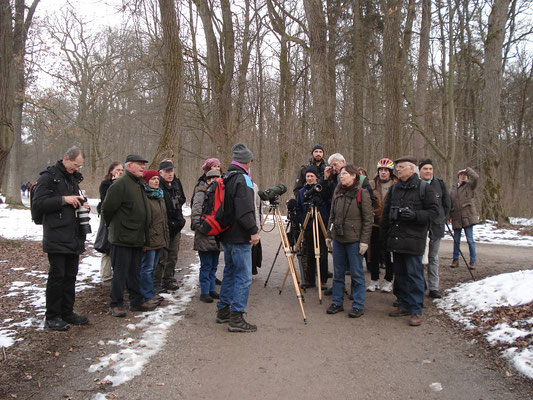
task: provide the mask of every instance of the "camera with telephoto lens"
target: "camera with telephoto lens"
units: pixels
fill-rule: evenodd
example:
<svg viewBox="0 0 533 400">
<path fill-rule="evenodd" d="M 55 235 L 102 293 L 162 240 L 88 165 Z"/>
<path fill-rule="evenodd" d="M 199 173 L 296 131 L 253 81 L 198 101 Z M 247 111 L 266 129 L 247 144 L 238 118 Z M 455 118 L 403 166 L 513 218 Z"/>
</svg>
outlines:
<svg viewBox="0 0 533 400">
<path fill-rule="evenodd" d="M 261 200 L 266 201 L 272 201 L 286 192 L 287 189 L 285 185 L 281 184 L 277 185 L 262 191 L 259 191 L 258 194 Z"/>
<path fill-rule="evenodd" d="M 89 222 L 90 220 L 90 214 L 89 210 L 82 205 L 74 211 L 77 219 L 80 226 L 80 231 L 85 234 L 89 234 L 92 232 L 91 227 Z M 83 196 L 83 200 L 82 204 L 86 203 L 88 198 L 84 197 Z"/>
<path fill-rule="evenodd" d="M 309 202 L 315 203 L 319 201 L 320 199 L 320 193 L 323 187 L 319 184 L 314 184 L 313 186 L 306 191 L 305 192 L 303 196 L 304 202 L 308 203 Z"/>
</svg>

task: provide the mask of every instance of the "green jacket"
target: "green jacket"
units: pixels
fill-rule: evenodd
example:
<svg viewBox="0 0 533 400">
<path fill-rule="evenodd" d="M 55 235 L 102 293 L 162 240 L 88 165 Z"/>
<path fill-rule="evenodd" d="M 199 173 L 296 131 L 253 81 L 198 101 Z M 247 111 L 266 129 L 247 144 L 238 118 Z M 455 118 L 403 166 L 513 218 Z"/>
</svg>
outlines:
<svg viewBox="0 0 533 400">
<path fill-rule="evenodd" d="M 106 224 L 109 228 L 108 235 L 108 239 L 111 244 L 127 247 L 143 247 L 149 244 L 149 235 L 148 231 L 151 219 L 151 211 L 144 188 L 142 179 L 137 178 L 127 170 L 124 175 L 117 179 L 109 188 L 102 206 L 102 215 Z"/>
</svg>

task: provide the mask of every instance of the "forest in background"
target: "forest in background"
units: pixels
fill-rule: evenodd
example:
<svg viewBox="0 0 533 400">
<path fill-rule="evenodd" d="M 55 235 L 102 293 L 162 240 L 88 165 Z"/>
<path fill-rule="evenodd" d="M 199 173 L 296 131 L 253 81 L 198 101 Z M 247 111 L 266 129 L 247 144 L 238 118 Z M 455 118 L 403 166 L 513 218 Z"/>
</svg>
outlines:
<svg viewBox="0 0 533 400">
<path fill-rule="evenodd" d="M 434 159 L 437 174 L 453 184 L 456 171 L 468 165 L 480 172 L 482 187 L 479 197 L 483 217 L 504 222 L 506 216 L 533 216 L 533 178 L 533 53 L 531 49 L 533 0 L 380 0 L 123 0 L 121 11 L 126 17 L 121 25 L 96 30 L 69 5 L 53 16 L 39 17 L 39 0 L 0 0 L 0 85 L 0 174 L 3 192 L 10 201 L 20 201 L 20 183 L 36 180 L 41 169 L 61 158 L 65 150 L 75 143 L 86 151 L 83 186 L 93 197 L 110 161 L 123 161 L 128 153 L 138 153 L 152 160 L 152 167 L 165 157 L 172 157 L 189 198 L 205 158 L 216 156 L 228 164 L 232 144 L 243 140 L 255 154 L 251 175 L 261 189 L 284 182 L 291 189 L 300 165 L 307 163 L 312 145 L 322 143 L 328 155 L 340 151 L 350 163 L 364 167 L 374 177 L 377 159 L 411 154 Z"/>
</svg>

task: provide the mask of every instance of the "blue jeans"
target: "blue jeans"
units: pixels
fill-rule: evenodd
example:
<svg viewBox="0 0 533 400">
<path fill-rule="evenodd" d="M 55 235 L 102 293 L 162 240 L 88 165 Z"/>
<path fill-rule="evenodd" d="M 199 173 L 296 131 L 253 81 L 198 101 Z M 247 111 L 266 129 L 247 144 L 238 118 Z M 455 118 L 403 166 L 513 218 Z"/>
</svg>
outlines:
<svg viewBox="0 0 533 400">
<path fill-rule="evenodd" d="M 345 272 L 348 266 L 349 268 L 352 283 L 351 287 L 353 299 L 352 308 L 356 308 L 363 309 L 365 298 L 365 279 L 363 269 L 363 257 L 359 253 L 359 242 L 347 243 L 343 243 L 333 240 L 333 254 L 334 272 L 332 292 L 332 297 L 333 303 L 339 306 L 343 305 L 345 289 Z"/>
<path fill-rule="evenodd" d="M 460 229 L 454 229 L 454 235 L 455 237 L 454 242 L 453 259 L 459 259 L 459 250 L 461 237 L 461 233 L 462 229 L 464 229 L 467 242 L 469 247 L 470 259 L 470 263 L 474 263 L 476 260 L 476 252 L 475 243 L 473 237 L 473 225 Z"/>
<path fill-rule="evenodd" d="M 145 301 L 149 300 L 155 296 L 154 285 L 154 280 L 155 268 L 158 264 L 161 251 L 161 248 L 156 250 L 150 250 L 143 252 L 142 257 L 141 263 L 140 282 L 140 291 Z"/>
<path fill-rule="evenodd" d="M 251 244 L 243 244 L 223 243 L 225 265 L 222 283 L 220 290 L 220 300 L 217 304 L 217 309 L 221 309 L 227 306 L 231 306 L 231 311 L 238 312 L 244 312 L 247 304 L 252 278 L 252 269 Z"/>
<path fill-rule="evenodd" d="M 215 283 L 220 251 L 200 251 L 198 252 L 201 264 L 199 273 L 199 277 L 201 292 L 201 294 L 208 294 L 211 292 L 216 291 L 216 283 Z"/>
<path fill-rule="evenodd" d="M 393 253 L 393 264 L 395 280 L 395 284 L 394 293 L 398 298 L 401 307 L 408 309 L 410 314 L 415 314 L 422 315 L 424 296 L 426 286 L 424 274 L 424 267 L 422 263 L 422 256 L 417 256 L 400 253 Z"/>
</svg>

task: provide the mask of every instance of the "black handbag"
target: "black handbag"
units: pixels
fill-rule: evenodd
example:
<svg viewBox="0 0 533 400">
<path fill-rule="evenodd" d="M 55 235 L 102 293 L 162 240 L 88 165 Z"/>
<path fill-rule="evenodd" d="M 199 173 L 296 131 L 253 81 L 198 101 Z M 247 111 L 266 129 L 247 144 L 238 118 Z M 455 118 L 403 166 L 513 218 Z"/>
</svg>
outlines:
<svg viewBox="0 0 533 400">
<path fill-rule="evenodd" d="M 108 254 L 110 253 L 110 244 L 108 241 L 108 230 L 105 224 L 103 217 L 101 217 L 99 226 L 97 234 L 94 245 L 94 249 L 101 253 Z"/>
</svg>

